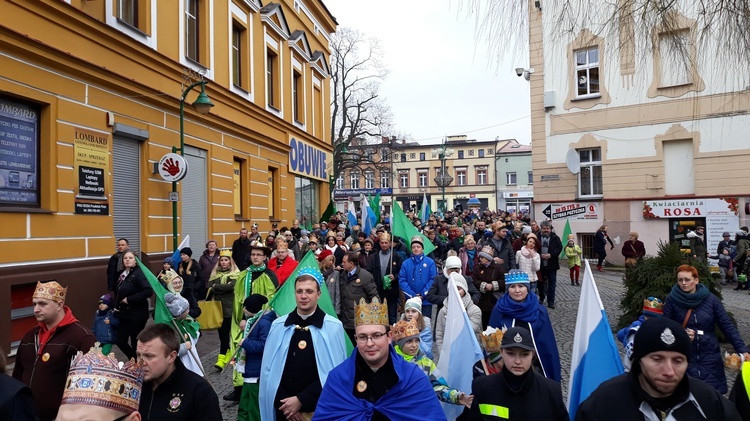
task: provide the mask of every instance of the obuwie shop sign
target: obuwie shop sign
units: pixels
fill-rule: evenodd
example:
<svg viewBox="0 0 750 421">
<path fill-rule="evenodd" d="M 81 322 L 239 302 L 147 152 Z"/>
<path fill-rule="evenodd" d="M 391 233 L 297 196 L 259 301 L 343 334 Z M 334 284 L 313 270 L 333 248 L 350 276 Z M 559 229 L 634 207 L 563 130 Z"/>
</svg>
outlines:
<svg viewBox="0 0 750 421">
<path fill-rule="evenodd" d="M 324 181 L 328 181 L 327 167 L 332 161 L 332 153 L 315 147 L 293 137 L 290 137 L 289 146 L 290 146 L 289 157 L 289 172 L 301 175 L 305 177 Z"/>
</svg>

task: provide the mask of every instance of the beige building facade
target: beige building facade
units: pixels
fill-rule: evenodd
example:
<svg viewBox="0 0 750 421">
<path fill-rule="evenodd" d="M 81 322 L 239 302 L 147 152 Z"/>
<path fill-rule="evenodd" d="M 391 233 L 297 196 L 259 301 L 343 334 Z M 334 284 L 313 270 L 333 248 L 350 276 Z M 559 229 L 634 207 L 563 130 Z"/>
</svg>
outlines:
<svg viewBox="0 0 750 421">
<path fill-rule="evenodd" d="M 750 174 L 750 144 L 746 135 L 750 129 L 750 95 L 747 72 L 727 69 L 706 60 L 711 54 L 697 54 L 697 47 L 712 52 L 712 40 L 697 40 L 700 29 L 694 2 L 677 1 L 676 28 L 654 28 L 651 33 L 639 33 L 631 20 L 620 19 L 619 37 L 608 37 L 601 26 L 586 27 L 574 34 L 561 33 L 558 20 L 561 4 L 528 0 L 529 26 L 533 181 L 536 219 L 551 218 L 558 232 L 562 232 L 566 219 L 589 253 L 592 236 L 600 226 L 607 225 L 616 245 L 607 258 L 611 263 L 622 264 L 621 248 L 630 231 L 637 231 L 649 254 L 655 254 L 658 240 L 687 244 L 686 233 L 700 225 L 706 227 L 708 248 L 713 254 L 723 231 L 734 232 L 748 223 L 748 185 L 744 181 Z M 612 3 L 591 12 L 603 22 L 618 13 Z M 590 10 L 588 2 L 572 2 Z"/>
</svg>

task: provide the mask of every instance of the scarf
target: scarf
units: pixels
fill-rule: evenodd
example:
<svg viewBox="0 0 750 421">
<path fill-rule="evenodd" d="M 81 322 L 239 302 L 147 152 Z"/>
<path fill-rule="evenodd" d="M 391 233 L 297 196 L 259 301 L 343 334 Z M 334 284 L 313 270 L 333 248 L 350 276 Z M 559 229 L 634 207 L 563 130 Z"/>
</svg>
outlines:
<svg viewBox="0 0 750 421">
<path fill-rule="evenodd" d="M 462 298 L 461 296 L 460 298 L 464 307 L 466 309 L 471 302 L 471 297 L 470 295 L 467 291 Z M 447 309 L 449 301 L 449 297 L 446 297 L 443 302 L 443 306 Z"/>
<path fill-rule="evenodd" d="M 536 252 L 536 250 L 528 248 L 528 247 L 525 246 L 520 249 L 520 250 L 523 257 L 531 259 L 535 256 Z"/>
<path fill-rule="evenodd" d="M 529 323 L 536 321 L 539 307 L 539 302 L 537 296 L 532 292 L 530 292 L 524 302 L 517 302 L 512 299 L 509 294 L 503 294 L 496 304 L 496 309 L 503 315 L 517 319 Z"/>
<path fill-rule="evenodd" d="M 468 257 L 467 264 L 467 268 L 469 272 L 473 271 L 475 259 L 477 251 L 476 249 L 472 250 L 465 249 Z"/>
<path fill-rule="evenodd" d="M 266 268 L 266 267 L 265 263 L 260 266 L 255 267 L 257 266 L 252 265 L 247 268 L 248 271 L 253 272 L 261 272 L 265 270 Z"/>
<path fill-rule="evenodd" d="M 122 272 L 124 269 L 123 262 L 122 258 L 125 252 L 120 253 L 119 251 L 117 254 L 116 252 L 117 262 L 117 270 L 118 272 Z"/>
<path fill-rule="evenodd" d="M 709 289 L 702 284 L 696 285 L 696 291 L 693 293 L 686 293 L 681 290 L 677 284 L 675 284 L 668 296 L 672 300 L 679 306 L 686 309 L 697 308 L 710 293 Z"/>
<path fill-rule="evenodd" d="M 178 266 L 179 270 L 179 274 L 182 275 L 186 272 L 188 274 L 192 273 L 191 272 L 193 259 L 191 259 L 186 263 L 181 261 Z"/>
</svg>

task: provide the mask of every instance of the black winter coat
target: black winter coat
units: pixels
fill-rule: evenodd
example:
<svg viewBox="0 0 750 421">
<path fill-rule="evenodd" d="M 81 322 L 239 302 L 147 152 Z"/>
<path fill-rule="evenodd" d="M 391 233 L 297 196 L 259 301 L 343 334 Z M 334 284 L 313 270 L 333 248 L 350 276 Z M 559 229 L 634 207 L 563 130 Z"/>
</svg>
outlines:
<svg viewBox="0 0 750 421">
<path fill-rule="evenodd" d="M 439 312 L 442 307 L 445 300 L 448 296 L 448 289 L 447 285 L 448 281 L 444 274 L 440 273 L 435 276 L 433 283 L 425 297 L 429 302 L 436 306 L 436 311 Z M 464 276 L 467 282 L 468 289 L 467 293 L 470 295 L 473 303 L 478 305 L 481 295 L 481 294 L 474 285 L 472 277 L 468 276 Z"/>
<path fill-rule="evenodd" d="M 402 257 L 397 253 L 393 251 L 392 252 L 393 257 L 390 270 L 385 273 L 382 273 L 379 257 L 380 252 L 374 253 L 370 255 L 368 265 L 366 269 L 372 274 L 381 300 L 385 298 L 390 303 L 397 303 L 399 298 L 400 289 L 398 279 L 398 277 L 403 261 Z M 388 290 L 384 290 L 383 285 L 383 276 L 391 274 L 394 275 L 394 279 L 391 283 L 391 288 Z"/>
<path fill-rule="evenodd" d="M 517 264 L 515 260 L 515 253 L 513 250 L 512 243 L 508 235 L 507 237 L 501 240 L 497 240 L 492 237 L 486 238 L 480 245 L 479 249 L 489 245 L 494 251 L 494 257 L 502 259 L 505 263 L 502 263 L 504 273 L 506 273 L 510 270 L 516 268 Z M 500 241 L 500 246 L 496 245 L 495 241 Z"/>
<path fill-rule="evenodd" d="M 505 378 L 514 375 L 504 370 L 498 373 L 487 376 L 477 377 L 472 383 L 472 392 L 474 396 L 468 419 L 473 421 L 506 419 L 519 421 L 526 420 L 569 421 L 568 413 L 562 398 L 562 393 L 560 384 L 532 371 L 526 378 L 517 392 L 512 390 L 507 384 Z M 498 412 L 497 416 L 488 413 L 482 414 L 480 404 L 484 407 L 486 412 L 493 406 L 497 407 Z M 507 409 L 507 416 L 501 416 L 502 407 Z"/>
<path fill-rule="evenodd" d="M 729 317 L 720 300 L 714 294 L 709 294 L 693 311 L 685 327 L 696 331 L 696 335 L 692 343 L 692 348 L 688 366 L 687 374 L 714 386 L 722 394 L 727 393 L 727 386 L 722 356 L 715 330 L 717 326 L 721 329 L 727 339 L 738 353 L 750 352 L 739 334 L 738 330 Z M 685 319 L 688 309 L 677 304 L 671 297 L 667 296 L 663 311 L 665 316 L 681 324 Z"/>
<path fill-rule="evenodd" d="M 217 396 L 211 385 L 203 378 L 187 369 L 178 357 L 174 362 L 176 370 L 154 391 L 150 382 L 144 382 L 139 407 L 139 412 L 143 421 L 193 420 L 198 421 L 219 420 L 223 419 Z"/>
<path fill-rule="evenodd" d="M 551 231 L 549 240 L 548 253 L 552 256 L 547 260 L 547 264 L 545 267 L 542 260 L 541 270 L 556 271 L 560 269 L 559 258 L 560 254 L 562 253 L 563 247 L 561 240 L 559 236 Z M 538 241 L 541 244 L 544 238 L 540 237 L 539 236 Z"/>
<path fill-rule="evenodd" d="M 115 303 L 116 315 L 121 319 L 137 320 L 140 319 L 149 319 L 148 299 L 153 295 L 153 290 L 139 266 L 137 266 L 132 268 L 126 277 L 122 282 L 115 286 Z M 127 298 L 127 304 L 121 302 Z"/>
</svg>

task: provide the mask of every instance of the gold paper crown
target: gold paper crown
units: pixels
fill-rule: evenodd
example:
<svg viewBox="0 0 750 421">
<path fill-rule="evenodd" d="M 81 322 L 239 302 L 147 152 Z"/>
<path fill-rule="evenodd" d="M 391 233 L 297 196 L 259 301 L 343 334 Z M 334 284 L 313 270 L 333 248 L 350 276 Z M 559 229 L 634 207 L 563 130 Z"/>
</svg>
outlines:
<svg viewBox="0 0 750 421">
<path fill-rule="evenodd" d="M 488 327 L 482 334 L 481 337 L 484 350 L 488 353 L 500 352 L 502 339 L 504 335 L 504 330 L 496 329 L 492 327 Z"/>
<path fill-rule="evenodd" d="M 229 257 L 231 260 L 232 254 L 232 250 L 230 249 L 221 249 L 220 252 L 220 257 Z"/>
<path fill-rule="evenodd" d="M 66 296 L 67 288 L 63 288 L 60 284 L 54 281 L 42 283 L 43 282 L 38 281 L 35 291 L 32 298 L 41 298 L 51 300 L 60 303 L 64 304 Z"/>
<path fill-rule="evenodd" d="M 411 321 L 400 320 L 391 329 L 392 333 L 392 337 L 393 341 L 397 341 L 406 338 L 417 336 L 421 333 L 420 332 L 416 324 Z"/>
<path fill-rule="evenodd" d="M 663 315 L 663 303 L 660 299 L 653 297 L 649 297 L 643 301 L 643 311 L 655 315 Z"/>
<path fill-rule="evenodd" d="M 142 365 L 132 360 L 124 364 L 119 362 L 113 352 L 107 356 L 103 355 L 98 342 L 85 354 L 79 351 L 72 361 L 66 383 L 61 404 L 80 404 L 98 406 L 129 414 L 138 410 L 143 382 L 143 369 Z"/>
<path fill-rule="evenodd" d="M 359 304 L 355 304 L 355 326 L 372 325 L 381 325 L 388 326 L 387 303 L 384 298 L 382 305 L 377 297 L 373 297 L 371 303 L 367 303 L 364 298 L 361 298 Z"/>
</svg>

